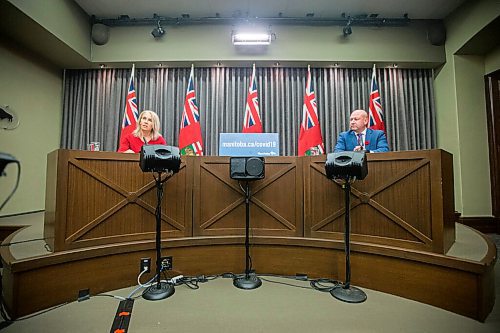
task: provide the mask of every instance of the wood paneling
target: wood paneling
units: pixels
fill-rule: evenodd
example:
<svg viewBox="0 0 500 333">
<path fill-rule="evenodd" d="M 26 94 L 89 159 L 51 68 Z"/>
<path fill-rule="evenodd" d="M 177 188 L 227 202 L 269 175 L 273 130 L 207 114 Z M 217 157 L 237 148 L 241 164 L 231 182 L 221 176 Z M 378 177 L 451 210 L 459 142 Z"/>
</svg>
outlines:
<svg viewBox="0 0 500 333">
<path fill-rule="evenodd" d="M 371 154 L 367 155 L 369 174 L 363 181 L 356 182 L 352 185 L 351 204 L 351 240 L 429 251 L 444 254 L 454 242 L 454 210 L 452 164 L 451 155 L 441 150 L 398 152 Z M 345 207 L 344 191 L 340 182 L 329 181 L 326 177 L 324 168 L 325 156 L 304 159 L 305 222 L 305 236 L 310 237 L 337 239 L 344 239 Z"/>
<path fill-rule="evenodd" d="M 297 236 L 303 236 L 303 208 L 302 172 L 301 159 L 283 157 L 265 158 L 265 179 L 250 182 L 250 189 L 252 194 L 250 204 L 250 224 L 252 235 Z M 245 195 L 237 180 L 230 179 L 229 172 L 229 157 L 207 157 L 198 159 L 194 169 L 194 189 L 193 198 L 194 211 L 193 230 L 194 236 L 223 235 L 236 235 L 245 233 Z"/>
<path fill-rule="evenodd" d="M 494 217 L 497 218 L 496 232 L 500 234 L 500 225 L 498 222 L 500 219 L 500 194 L 499 190 L 500 186 L 500 69 L 494 72 L 485 76 L 486 117 L 487 121 L 489 154 L 489 162 L 491 190 L 492 212 Z"/>
<path fill-rule="evenodd" d="M 157 198 L 155 183 L 152 173 L 142 173 L 138 164 L 139 156 L 134 154 L 122 154 L 116 153 L 58 150 L 48 155 L 45 225 L 44 235 L 49 241 L 49 245 L 55 251 L 143 239 L 154 239 L 155 229 L 155 213 Z M 192 235 L 192 174 L 192 170 L 183 159 L 179 172 L 174 176 L 166 180 L 163 186 L 162 213 L 162 237 L 188 237 Z"/>
<path fill-rule="evenodd" d="M 154 211 L 156 203 L 156 193 L 152 176 L 141 172 L 137 164 L 138 156 L 116 153 L 57 150 L 48 156 L 46 227 L 45 236 L 52 240 L 49 245 L 57 251 L 74 248 L 145 239 L 154 239 Z M 365 180 L 353 184 L 351 207 L 352 240 L 444 253 L 454 242 L 454 217 L 452 155 L 440 150 L 372 154 L 368 154 L 369 173 Z M 325 156 L 312 157 L 275 157 L 265 159 L 265 179 L 251 182 L 250 223 L 253 235 L 288 236 L 300 236 L 335 239 L 343 239 L 345 210 L 344 193 L 340 185 L 327 179 L 324 170 Z M 244 233 L 245 206 L 244 195 L 239 183 L 229 178 L 229 157 L 183 157 L 182 169 L 165 183 L 162 207 L 163 237 L 238 235 Z"/>
</svg>

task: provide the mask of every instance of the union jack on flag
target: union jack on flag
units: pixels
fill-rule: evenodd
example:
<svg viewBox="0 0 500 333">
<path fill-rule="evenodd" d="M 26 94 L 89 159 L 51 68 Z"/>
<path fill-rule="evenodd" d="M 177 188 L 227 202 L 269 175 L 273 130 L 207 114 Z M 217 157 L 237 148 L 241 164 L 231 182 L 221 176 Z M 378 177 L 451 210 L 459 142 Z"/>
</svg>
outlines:
<svg viewBox="0 0 500 333">
<path fill-rule="evenodd" d="M 373 68 L 371 84 L 371 90 L 369 100 L 369 128 L 386 132 L 384 118 L 378 86 L 376 78 L 376 72 L 374 64 Z"/>
<path fill-rule="evenodd" d="M 262 133 L 262 124 L 259 113 L 259 106 L 257 88 L 255 73 L 255 65 L 254 63 L 250 82 L 245 111 L 243 128 L 242 133 Z"/>
<path fill-rule="evenodd" d="M 313 82 L 311 78 L 310 67 L 309 65 L 304 99 L 302 119 L 301 127 L 300 128 L 298 150 L 299 156 L 310 155 L 319 155 L 324 153 L 324 146 L 318 117 L 316 100 Z"/>
<path fill-rule="evenodd" d="M 120 135 L 120 142 L 125 139 L 127 135 L 135 130 L 137 125 L 137 121 L 139 114 L 137 106 L 137 102 L 136 93 L 134 87 L 134 77 L 135 65 L 133 65 L 129 82 L 129 86 L 127 95 L 126 100 L 126 105 L 122 123 L 122 127 Z"/>
<path fill-rule="evenodd" d="M 189 78 L 182 116 L 179 137 L 179 145 L 182 155 L 190 155 L 203 156 L 203 145 L 200 122 L 200 115 L 198 107 L 196 103 L 196 96 L 194 88 L 194 66 L 192 66 Z"/>
<path fill-rule="evenodd" d="M 196 104 L 196 97 L 194 89 L 193 80 L 193 73 L 191 73 L 188 84 L 186 96 L 184 106 L 184 111 L 182 117 L 181 128 L 188 126 L 194 122 L 199 122 L 200 117 L 198 108 Z"/>
</svg>

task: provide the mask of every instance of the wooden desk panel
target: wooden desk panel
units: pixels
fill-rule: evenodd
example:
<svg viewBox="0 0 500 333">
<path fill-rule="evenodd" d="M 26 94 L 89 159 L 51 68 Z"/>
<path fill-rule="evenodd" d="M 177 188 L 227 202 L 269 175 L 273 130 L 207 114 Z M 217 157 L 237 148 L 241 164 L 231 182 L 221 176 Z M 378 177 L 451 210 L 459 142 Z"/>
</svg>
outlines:
<svg viewBox="0 0 500 333">
<path fill-rule="evenodd" d="M 357 181 L 352 185 L 351 206 L 351 240 L 441 253 L 445 253 L 454 242 L 454 209 L 452 163 L 451 155 L 441 150 L 380 153 L 367 155 L 369 175 L 362 181 Z M 344 239 L 345 212 L 344 193 L 340 183 L 326 180 L 324 166 L 325 158 L 321 156 L 309 158 L 304 161 L 305 206 L 305 233 L 307 237 L 334 239 Z"/>
<path fill-rule="evenodd" d="M 303 192 L 301 159 L 293 157 L 274 157 L 265 159 L 265 179 L 250 182 L 251 197 L 250 206 L 250 224 L 252 235 L 289 236 L 303 236 Z M 237 180 L 230 179 L 229 172 L 230 166 L 228 157 L 206 157 L 197 159 L 194 172 L 194 211 L 193 230 L 194 236 L 233 235 L 245 234 L 245 195 Z M 244 182 L 240 183 L 244 186 Z"/>
<path fill-rule="evenodd" d="M 154 238 L 156 225 L 155 212 L 157 200 L 155 182 L 151 173 L 143 173 L 138 164 L 139 156 L 135 154 L 58 150 L 49 154 L 48 161 L 45 225 L 44 235 L 52 249 L 56 251 L 114 243 Z M 192 237 L 191 177 L 186 162 L 182 162 L 179 173 L 164 182 L 162 206 L 162 237 Z"/>
<path fill-rule="evenodd" d="M 152 175 L 143 173 L 138 166 L 138 155 L 104 152 L 58 150 L 48 155 L 45 233 L 51 247 L 56 251 L 121 242 L 154 239 L 156 192 Z M 369 173 L 366 179 L 353 184 L 351 206 L 352 241 L 440 253 L 445 253 L 454 241 L 454 212 L 452 156 L 441 150 L 418 151 L 368 154 Z M 265 179 L 251 182 L 252 195 L 250 209 L 251 234 L 257 236 L 304 237 L 342 240 L 344 236 L 344 193 L 340 185 L 326 178 L 324 167 L 326 155 L 314 157 L 274 157 L 265 159 Z M 162 206 L 163 238 L 183 237 L 243 235 L 245 226 L 245 210 L 244 195 L 237 181 L 229 178 L 229 157 L 206 157 L 183 157 L 180 171 L 165 183 Z"/>
</svg>

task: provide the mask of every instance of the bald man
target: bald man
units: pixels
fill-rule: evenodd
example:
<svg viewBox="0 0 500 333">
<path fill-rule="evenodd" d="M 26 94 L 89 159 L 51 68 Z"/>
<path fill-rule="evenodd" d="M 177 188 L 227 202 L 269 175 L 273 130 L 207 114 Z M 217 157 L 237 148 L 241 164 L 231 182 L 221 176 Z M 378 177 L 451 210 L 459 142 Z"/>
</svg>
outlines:
<svg viewBox="0 0 500 333">
<path fill-rule="evenodd" d="M 364 110 L 356 110 L 351 113 L 350 120 L 350 130 L 345 132 L 340 133 L 335 147 L 334 152 L 351 151 L 360 151 L 364 150 L 368 152 L 387 152 L 389 149 L 386 136 L 384 132 L 380 130 L 374 130 L 367 128 L 368 122 L 369 122 L 368 113 Z"/>
</svg>

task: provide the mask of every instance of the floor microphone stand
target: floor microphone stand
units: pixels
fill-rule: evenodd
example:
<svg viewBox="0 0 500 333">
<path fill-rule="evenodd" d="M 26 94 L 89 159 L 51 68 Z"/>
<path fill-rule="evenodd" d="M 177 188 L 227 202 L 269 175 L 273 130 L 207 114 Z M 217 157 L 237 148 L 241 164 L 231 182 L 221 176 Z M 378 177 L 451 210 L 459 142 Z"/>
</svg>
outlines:
<svg viewBox="0 0 500 333">
<path fill-rule="evenodd" d="M 174 294 L 175 290 L 174 286 L 169 283 L 161 281 L 161 203 L 163 195 L 163 183 L 161 180 L 161 170 L 158 173 L 158 178 L 155 178 L 157 194 L 157 205 L 155 213 L 156 219 L 156 283 L 154 283 L 145 290 L 142 295 L 143 298 L 149 300 L 159 300 L 167 298 Z"/>
<path fill-rule="evenodd" d="M 346 270 L 346 276 L 345 283 L 331 290 L 330 292 L 332 296 L 342 301 L 350 303 L 359 303 L 364 302 L 367 298 L 366 294 L 360 289 L 350 285 L 351 272 L 350 261 L 350 205 L 351 183 L 352 177 L 346 177 L 343 185 L 345 196 L 345 253 L 346 257 L 345 261 L 346 265 L 345 272 Z"/>
<path fill-rule="evenodd" d="M 249 183 L 247 180 L 246 184 L 245 191 L 246 216 L 245 237 L 245 254 L 246 264 L 245 273 L 244 277 L 237 277 L 233 279 L 233 285 L 238 288 L 243 289 L 249 290 L 258 288 L 262 285 L 262 281 L 254 274 L 250 275 L 250 266 L 251 258 L 249 252 L 249 228 L 250 222 L 249 209 L 251 194 Z"/>
</svg>

